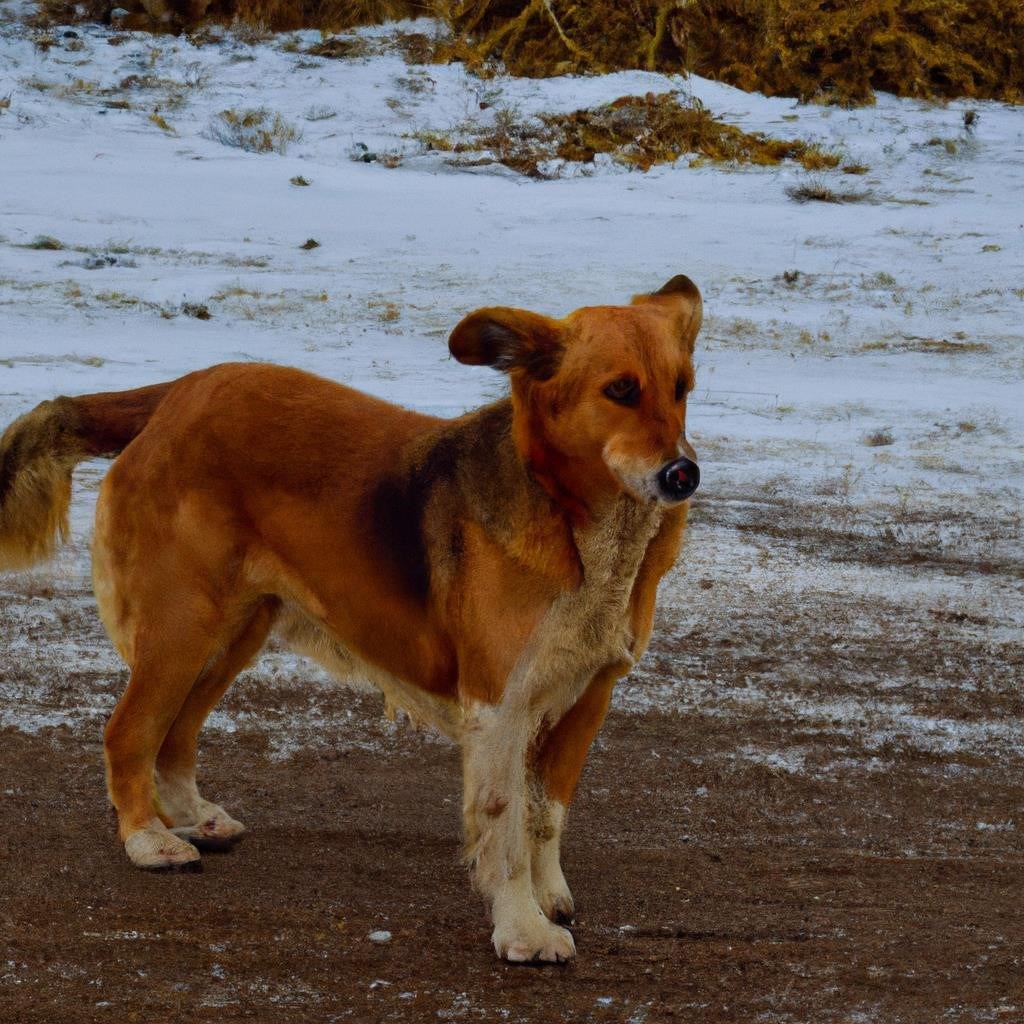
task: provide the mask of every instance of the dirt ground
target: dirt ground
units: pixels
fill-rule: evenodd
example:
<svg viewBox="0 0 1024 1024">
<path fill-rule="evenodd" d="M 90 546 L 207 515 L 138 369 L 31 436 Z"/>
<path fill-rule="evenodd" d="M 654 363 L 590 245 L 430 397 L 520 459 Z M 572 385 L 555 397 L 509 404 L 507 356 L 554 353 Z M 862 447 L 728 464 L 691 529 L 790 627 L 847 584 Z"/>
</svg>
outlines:
<svg viewBox="0 0 1024 1024">
<path fill-rule="evenodd" d="M 494 959 L 483 909 L 460 863 L 458 758 L 449 744 L 382 720 L 379 700 L 314 681 L 285 660 L 239 679 L 205 736 L 200 773 L 204 790 L 252 829 L 230 854 L 205 854 L 202 874 L 147 875 L 131 868 L 116 841 L 102 777 L 101 725 L 125 679 L 112 663 L 82 574 L 4 578 L 0 593 L 0 688 L 8 705 L 0 738 L 0 1022 L 174 1021 L 533 1021 L 613 1022 L 710 1021 L 873 1022 L 1024 1021 L 1024 817 L 1019 634 L 985 622 L 984 601 L 970 614 L 930 597 L 880 599 L 770 579 L 775 605 L 745 597 L 738 576 L 726 587 L 715 575 L 715 530 L 738 528 L 710 504 L 694 520 L 705 542 L 666 601 L 646 668 L 624 691 L 590 759 L 570 821 L 564 861 L 577 901 L 577 961 L 562 967 L 515 967 Z M 698 621 L 681 622 L 681 604 L 696 593 L 707 603 Z M 792 696 L 802 684 L 818 703 L 813 715 Z M 965 568 L 925 566 L 900 572 L 964 574 Z M 367 935 L 383 928 L 393 937 L 377 945 Z M 767 627 L 789 621 L 783 641 Z M 1020 582 L 1011 566 L 1002 582 Z"/>
</svg>

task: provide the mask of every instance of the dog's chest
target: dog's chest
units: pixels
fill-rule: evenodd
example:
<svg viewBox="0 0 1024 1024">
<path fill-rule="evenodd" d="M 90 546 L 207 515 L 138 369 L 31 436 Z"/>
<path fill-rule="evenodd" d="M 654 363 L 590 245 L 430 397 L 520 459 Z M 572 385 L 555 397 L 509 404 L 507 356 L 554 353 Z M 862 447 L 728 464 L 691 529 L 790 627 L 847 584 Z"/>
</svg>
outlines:
<svg viewBox="0 0 1024 1024">
<path fill-rule="evenodd" d="M 589 631 L 603 631 L 628 622 L 628 607 L 639 571 L 650 544 L 661 524 L 663 514 L 659 506 L 642 504 L 622 495 L 607 512 L 586 530 L 577 532 L 575 537 L 584 570 L 584 580 L 580 588 L 566 599 L 581 627 L 586 623 Z"/>
<path fill-rule="evenodd" d="M 597 674 L 613 665 L 623 674 L 632 663 L 633 641 L 630 602 L 637 575 L 648 547 L 662 520 L 659 510 L 624 497 L 575 538 L 584 568 L 584 581 L 576 590 L 558 596 L 538 625 L 509 678 L 502 703 L 533 716 L 556 720 L 576 701 Z"/>
</svg>

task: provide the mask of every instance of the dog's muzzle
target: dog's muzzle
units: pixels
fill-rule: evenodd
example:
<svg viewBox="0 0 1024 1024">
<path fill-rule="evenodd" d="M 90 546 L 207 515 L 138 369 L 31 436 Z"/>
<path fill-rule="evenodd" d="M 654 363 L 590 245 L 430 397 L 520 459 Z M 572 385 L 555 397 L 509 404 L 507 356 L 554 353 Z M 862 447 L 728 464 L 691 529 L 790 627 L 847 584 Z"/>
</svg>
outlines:
<svg viewBox="0 0 1024 1024">
<path fill-rule="evenodd" d="M 666 501 L 679 502 L 690 497 L 697 489 L 700 479 L 700 470 L 696 463 L 685 457 L 681 457 L 663 466 L 658 472 L 657 477 L 658 488 Z"/>
</svg>

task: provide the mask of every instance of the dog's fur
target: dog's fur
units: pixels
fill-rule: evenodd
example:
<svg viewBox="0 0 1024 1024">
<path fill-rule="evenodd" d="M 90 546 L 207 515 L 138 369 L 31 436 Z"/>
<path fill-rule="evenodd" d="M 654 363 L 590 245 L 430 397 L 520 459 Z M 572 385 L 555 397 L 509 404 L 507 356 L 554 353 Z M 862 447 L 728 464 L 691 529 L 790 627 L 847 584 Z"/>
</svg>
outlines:
<svg viewBox="0 0 1024 1024">
<path fill-rule="evenodd" d="M 127 855 L 141 868 L 194 866 L 200 847 L 230 845 L 245 827 L 199 794 L 195 781 L 197 735 L 209 711 L 273 631 L 338 674 L 372 680 L 388 701 L 453 738 L 463 748 L 465 842 L 477 885 L 491 906 L 496 953 L 511 960 L 564 961 L 575 954 L 572 934 L 555 922 L 571 920 L 574 905 L 559 864 L 560 832 L 590 745 L 605 716 L 613 685 L 645 650 L 650 635 L 658 581 L 676 558 L 686 517 L 686 502 L 665 500 L 653 484 L 659 468 L 691 450 L 684 435 L 685 394 L 693 385 L 692 351 L 701 316 L 700 294 L 688 278 L 680 277 L 628 306 L 583 308 L 560 321 L 505 307 L 478 310 L 455 327 L 449 349 L 462 363 L 494 365 L 511 376 L 511 397 L 451 421 L 421 415 L 303 372 L 270 365 L 226 364 L 136 391 L 54 399 L 15 421 L 0 439 L 0 566 L 25 565 L 47 555 L 65 529 L 72 467 L 87 456 L 120 454 L 101 486 L 93 546 L 94 587 L 103 623 L 131 670 L 130 682 L 105 731 L 107 778 Z M 624 378 L 636 384 L 635 402 L 616 402 L 605 389 Z"/>
</svg>

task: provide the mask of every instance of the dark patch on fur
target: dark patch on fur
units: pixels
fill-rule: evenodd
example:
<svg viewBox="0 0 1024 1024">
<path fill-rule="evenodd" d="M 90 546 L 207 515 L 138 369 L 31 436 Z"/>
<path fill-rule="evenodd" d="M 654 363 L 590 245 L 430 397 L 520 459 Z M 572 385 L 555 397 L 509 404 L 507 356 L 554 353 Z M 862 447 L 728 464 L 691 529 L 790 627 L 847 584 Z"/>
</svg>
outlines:
<svg viewBox="0 0 1024 1024">
<path fill-rule="evenodd" d="M 461 523 L 457 523 L 452 526 L 449 537 L 449 555 L 453 564 L 457 566 L 463 556 L 465 548 L 465 542 Z"/>
<path fill-rule="evenodd" d="M 367 507 L 370 540 L 383 555 L 408 596 L 420 602 L 427 600 L 431 584 L 430 553 L 424 525 L 430 501 L 438 501 L 436 525 L 443 531 L 435 537 L 455 564 L 463 554 L 462 522 L 455 519 L 444 523 L 447 490 L 451 498 L 450 507 L 462 514 L 469 513 L 492 537 L 508 541 L 514 532 L 509 520 L 510 511 L 521 507 L 521 488 L 531 486 L 511 442 L 512 402 L 506 399 L 444 426 L 419 441 L 406 463 L 387 475 L 371 493 Z"/>
<path fill-rule="evenodd" d="M 518 489 L 523 484 L 524 472 L 513 445 L 511 436 L 512 408 L 510 400 L 504 400 L 481 409 L 460 426 L 461 443 L 465 453 L 462 472 L 472 474 L 473 478 L 465 481 L 463 489 L 468 498 L 467 507 L 472 508 L 485 532 L 505 540 L 503 526 L 511 509 L 518 507 Z"/>
<path fill-rule="evenodd" d="M 481 327 L 480 336 L 486 363 L 503 372 L 518 368 L 537 381 L 547 381 L 557 372 L 563 351 L 560 345 L 547 343 L 538 345 L 534 339 L 527 337 L 497 322 L 490 322 Z"/>
<path fill-rule="evenodd" d="M 521 365 L 525 372 L 533 379 L 540 382 L 549 380 L 557 373 L 561 360 L 563 349 L 559 346 L 548 348 L 538 349 L 531 352 L 522 360 Z"/>
<path fill-rule="evenodd" d="M 505 399 L 443 426 L 418 441 L 405 462 L 379 482 L 369 496 L 366 512 L 368 540 L 386 561 L 408 597 L 422 603 L 428 599 L 434 571 L 453 571 L 463 553 L 462 523 L 467 518 L 476 522 L 489 537 L 508 550 L 535 521 L 552 513 L 552 500 L 523 464 L 512 439 L 512 400 Z M 432 555 L 439 561 L 432 567 Z"/>
<path fill-rule="evenodd" d="M 547 381 L 556 374 L 564 351 L 553 337 L 534 338 L 496 320 L 487 320 L 480 325 L 476 335 L 477 349 L 470 360 L 466 353 L 460 354 L 463 360 L 492 367 L 504 373 L 518 368 L 536 381 Z"/>
<path fill-rule="evenodd" d="M 396 474 L 383 479 L 373 491 L 370 498 L 371 536 L 384 560 L 390 563 L 408 595 L 422 602 L 429 592 L 430 576 L 422 529 L 423 515 L 428 495 L 417 492 L 410 479 Z"/>
<path fill-rule="evenodd" d="M 510 370 L 518 364 L 519 353 L 522 346 L 522 340 L 516 332 L 494 320 L 483 324 L 479 331 L 480 355 L 482 362 L 504 372 Z"/>
<path fill-rule="evenodd" d="M 425 446 L 419 446 L 410 463 L 385 477 L 370 494 L 371 530 L 374 542 L 387 560 L 409 596 L 420 602 L 425 601 L 430 591 L 431 574 L 424 528 L 426 509 L 436 488 L 454 480 L 462 447 L 457 439 L 445 430 L 430 436 Z"/>
</svg>

